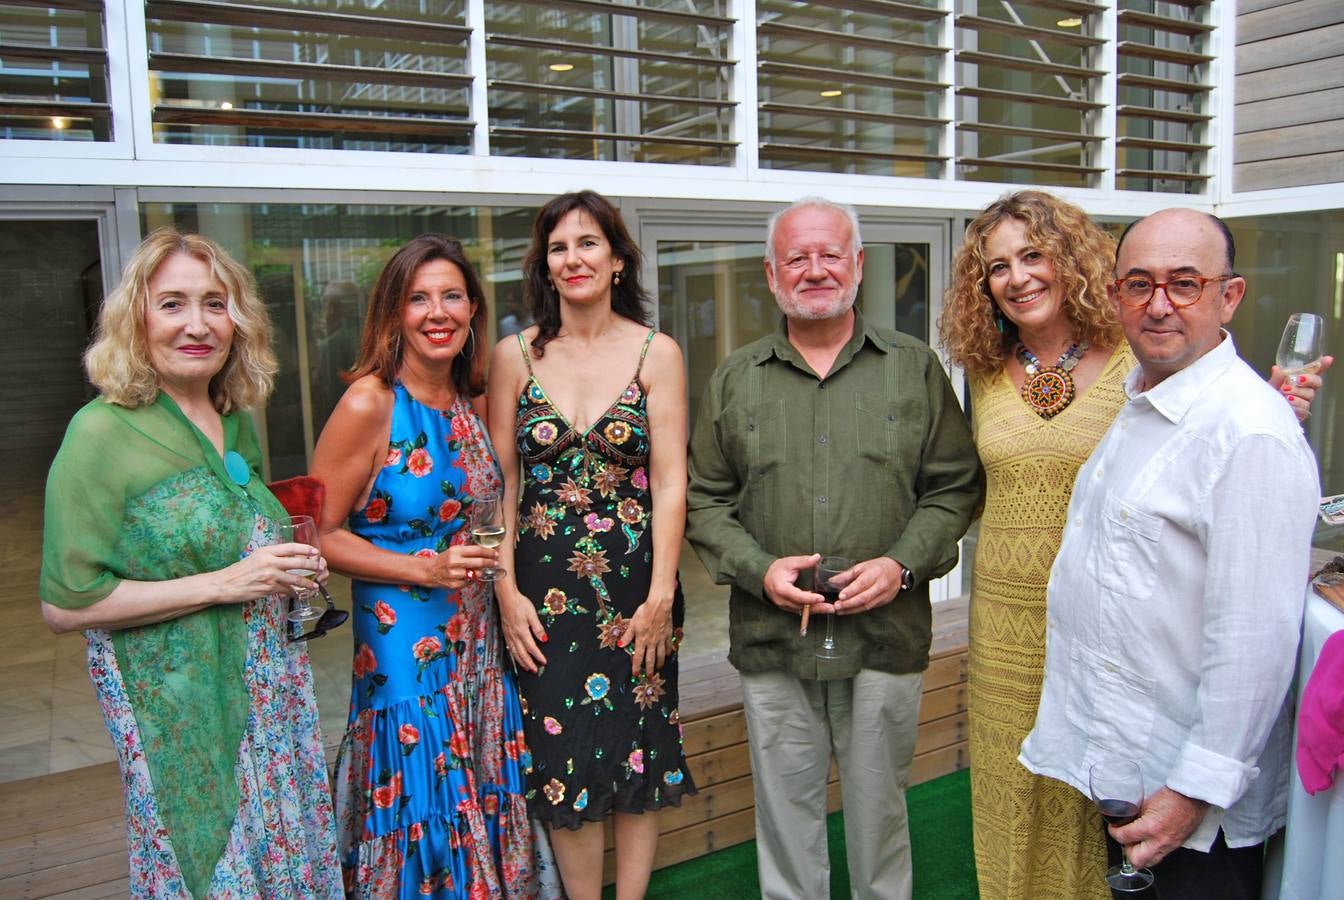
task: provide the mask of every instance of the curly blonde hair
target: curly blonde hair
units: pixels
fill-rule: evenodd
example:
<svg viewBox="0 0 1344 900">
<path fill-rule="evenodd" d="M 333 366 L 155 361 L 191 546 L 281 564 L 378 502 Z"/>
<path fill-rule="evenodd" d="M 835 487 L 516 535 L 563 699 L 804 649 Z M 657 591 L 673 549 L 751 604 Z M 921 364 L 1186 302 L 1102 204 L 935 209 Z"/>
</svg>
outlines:
<svg viewBox="0 0 1344 900">
<path fill-rule="evenodd" d="M 941 343 L 953 360 L 972 374 L 988 375 L 1000 370 L 1017 342 L 1016 330 L 1009 321 L 1000 331 L 1001 315 L 989 291 L 985 246 L 991 232 L 1008 217 L 1021 221 L 1026 227 L 1028 242 L 1052 262 L 1056 280 L 1064 291 L 1064 308 L 1078 339 L 1113 347 L 1123 336 L 1106 286 L 1113 276 L 1115 240 L 1092 221 L 1083 210 L 1043 191 L 1027 190 L 1007 194 L 991 204 L 967 226 L 965 238 L 954 259 L 951 283 L 938 324 Z"/>
<path fill-rule="evenodd" d="M 83 357 L 87 377 L 108 402 L 133 409 L 154 402 L 159 392 L 159 376 L 152 364 L 146 337 L 146 315 L 149 299 L 149 283 L 163 262 L 176 253 L 202 260 L 226 290 L 228 314 L 235 328 L 229 352 L 223 367 L 211 380 L 209 388 L 212 401 L 221 413 L 261 407 L 270 395 L 278 364 L 271 347 L 271 321 L 251 273 L 214 241 L 196 234 L 185 234 L 166 227 L 155 230 L 139 246 L 123 269 L 121 283 L 103 300 L 92 342 Z"/>
</svg>

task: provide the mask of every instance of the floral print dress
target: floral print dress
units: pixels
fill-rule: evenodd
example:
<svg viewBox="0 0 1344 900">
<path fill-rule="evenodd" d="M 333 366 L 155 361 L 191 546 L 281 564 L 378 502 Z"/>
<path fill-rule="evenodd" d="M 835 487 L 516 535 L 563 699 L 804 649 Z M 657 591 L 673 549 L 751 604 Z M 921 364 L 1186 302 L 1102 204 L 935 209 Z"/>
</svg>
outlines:
<svg viewBox="0 0 1344 900">
<path fill-rule="evenodd" d="M 523 795 L 528 757 L 515 682 L 501 664 L 502 647 L 493 595 L 488 583 L 474 582 L 459 591 L 357 581 L 353 582 L 355 647 L 349 727 L 339 755 L 335 788 L 339 842 L 348 893 L 357 897 L 534 897 L 546 892 L 538 884 L 532 832 Z M 501 476 L 479 419 L 468 401 L 459 396 L 445 412 L 421 404 L 396 382 L 389 451 L 364 508 L 349 517 L 350 530 L 378 546 L 400 553 L 431 557 L 469 539 L 474 497 L 501 489 Z"/>
<path fill-rule="evenodd" d="M 86 630 L 88 668 L 122 771 L 129 859 L 128 895 L 139 898 L 337 898 L 342 894 L 331 803 L 306 644 L 286 640 L 287 597 L 279 594 L 246 602 L 215 605 L 159 623 L 116 630 Z M 105 598 L 124 580 L 164 582 L 222 569 L 277 539 L 276 523 L 286 512 L 261 481 L 259 443 L 246 413 L 223 415 L 224 457 L 163 392 L 151 405 L 126 409 L 97 398 L 73 418 L 47 481 L 41 595 L 46 602 L 66 608 L 85 608 Z"/>
<path fill-rule="evenodd" d="M 652 575 L 651 495 L 649 489 L 649 433 L 645 394 L 638 374 L 654 334 L 649 332 L 633 377 L 617 401 L 586 431 L 575 430 L 550 400 L 532 370 L 528 349 L 519 339 L 530 377 L 518 403 L 515 433 L 524 472 L 514 567 L 519 590 L 534 603 L 549 640 L 542 646 L 548 662 L 537 674 L 518 673 L 533 764 L 527 794 L 532 815 L 550 825 L 574 829 L 617 812 L 638 812 L 679 804 L 683 795 L 696 793 L 682 750 L 677 693 L 678 658 L 672 653 L 661 670 L 649 676 L 631 674 L 631 649 L 618 646 L 631 617 L 647 597 Z M 678 585 L 672 617 L 679 636 L 684 604 Z"/>
</svg>

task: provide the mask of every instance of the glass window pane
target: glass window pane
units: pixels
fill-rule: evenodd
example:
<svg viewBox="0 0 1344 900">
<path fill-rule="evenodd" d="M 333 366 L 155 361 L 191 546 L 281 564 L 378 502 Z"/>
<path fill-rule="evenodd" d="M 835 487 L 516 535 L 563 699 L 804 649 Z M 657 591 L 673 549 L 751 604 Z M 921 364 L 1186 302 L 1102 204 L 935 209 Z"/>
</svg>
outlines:
<svg viewBox="0 0 1344 900">
<path fill-rule="evenodd" d="M 0 61 L 0 139 L 71 141 L 108 141 L 112 139 L 107 77 L 107 57 L 102 8 L 89 9 L 0 4 L 0 44 L 5 48 Z"/>
</svg>

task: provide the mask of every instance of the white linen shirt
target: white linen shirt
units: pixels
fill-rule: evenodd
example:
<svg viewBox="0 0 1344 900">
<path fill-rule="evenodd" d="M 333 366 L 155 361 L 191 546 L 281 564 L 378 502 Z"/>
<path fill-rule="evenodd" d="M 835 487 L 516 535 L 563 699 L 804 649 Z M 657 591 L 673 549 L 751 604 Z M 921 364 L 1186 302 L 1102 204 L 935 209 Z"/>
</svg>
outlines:
<svg viewBox="0 0 1344 900">
<path fill-rule="evenodd" d="M 1048 586 L 1045 678 L 1035 726 L 1023 744 L 1020 761 L 1035 773 L 1059 779 L 1088 795 L 1088 767 L 1110 755 L 1138 761 L 1148 795 L 1163 786 L 1210 803 L 1208 813 L 1184 846 L 1207 852 L 1221 825 L 1229 847 L 1254 845 L 1281 827 L 1285 818 L 1291 723 L 1286 695 L 1293 675 L 1319 488 L 1316 462 L 1287 403 L 1239 358 L 1226 331 L 1219 346 L 1144 393 L 1138 367 L 1126 379 L 1127 402 L 1076 479 L 1063 538 Z"/>
</svg>

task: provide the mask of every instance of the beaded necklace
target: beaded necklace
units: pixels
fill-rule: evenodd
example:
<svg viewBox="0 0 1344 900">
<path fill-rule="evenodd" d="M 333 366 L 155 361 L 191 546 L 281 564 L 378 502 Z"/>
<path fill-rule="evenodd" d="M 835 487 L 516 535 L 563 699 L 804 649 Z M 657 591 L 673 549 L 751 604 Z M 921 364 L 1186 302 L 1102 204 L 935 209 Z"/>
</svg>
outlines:
<svg viewBox="0 0 1344 900">
<path fill-rule="evenodd" d="M 1016 356 L 1023 366 L 1027 376 L 1021 391 L 1022 398 L 1038 415 L 1047 420 L 1061 412 L 1071 403 L 1075 395 L 1075 385 L 1070 374 L 1090 346 L 1086 340 L 1070 346 L 1053 366 L 1043 366 L 1038 358 L 1023 344 L 1019 342 L 1016 349 Z"/>
</svg>

